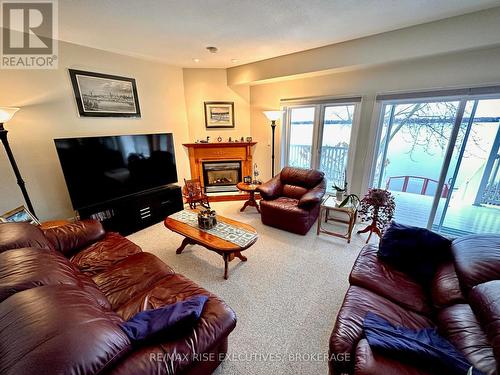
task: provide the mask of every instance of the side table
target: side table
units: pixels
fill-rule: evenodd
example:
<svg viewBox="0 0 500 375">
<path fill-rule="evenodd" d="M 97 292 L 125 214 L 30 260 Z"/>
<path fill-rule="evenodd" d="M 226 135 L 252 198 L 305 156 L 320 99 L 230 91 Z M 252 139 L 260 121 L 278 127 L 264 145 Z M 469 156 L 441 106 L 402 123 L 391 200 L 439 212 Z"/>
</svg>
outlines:
<svg viewBox="0 0 500 375">
<path fill-rule="evenodd" d="M 342 238 L 347 239 L 347 242 L 350 243 L 352 233 L 357 217 L 357 208 L 349 204 L 343 207 L 339 207 L 340 201 L 337 201 L 334 196 L 328 196 L 322 203 L 320 207 L 320 211 L 318 219 L 317 230 L 317 235 L 323 233 Z M 332 232 L 322 228 L 322 222 L 323 212 L 325 215 L 325 223 L 330 222 L 328 221 L 342 223 L 348 225 L 347 233 L 342 233 Z M 330 211 L 341 213 L 347 217 L 347 219 L 335 218 L 329 217 Z"/>
<path fill-rule="evenodd" d="M 259 213 L 260 213 L 260 209 L 258 204 L 255 198 L 255 192 L 257 188 L 260 185 L 256 184 L 247 184 L 243 182 L 239 182 L 236 187 L 241 191 L 249 193 L 249 198 L 244 204 L 240 211 L 243 212 L 247 206 L 252 206 L 256 208 Z"/>
</svg>

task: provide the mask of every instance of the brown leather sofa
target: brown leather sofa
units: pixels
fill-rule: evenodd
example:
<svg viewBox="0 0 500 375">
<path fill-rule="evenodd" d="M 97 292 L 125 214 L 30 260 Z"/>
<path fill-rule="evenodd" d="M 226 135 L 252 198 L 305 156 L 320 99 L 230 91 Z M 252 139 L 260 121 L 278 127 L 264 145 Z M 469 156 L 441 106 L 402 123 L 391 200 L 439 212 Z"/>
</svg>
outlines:
<svg viewBox="0 0 500 375">
<path fill-rule="evenodd" d="M 257 190 L 260 192 L 262 199 L 260 203 L 261 215 L 261 219 L 264 224 L 302 235 L 307 233 L 318 217 L 320 204 L 326 189 L 326 182 L 324 178 L 324 173 L 316 170 L 305 169 L 289 167 L 285 167 L 279 174 L 269 181 L 259 186 Z"/>
<path fill-rule="evenodd" d="M 0 370 L 1 374 L 150 374 L 210 374 L 218 366 L 227 350 L 228 335 L 236 326 L 236 315 L 223 301 L 173 270 L 154 255 L 141 250 L 138 246 L 116 233 L 105 233 L 98 221 L 82 221 L 43 231 L 29 224 L 13 223 L 0 224 Z M 198 294 L 208 295 L 201 318 L 192 329 L 170 332 L 144 345 L 133 345 L 118 325 L 142 310 L 156 308 L 182 300 Z"/>
<path fill-rule="evenodd" d="M 363 248 L 350 274 L 350 285 L 339 313 L 330 340 L 330 374 L 410 375 L 439 374 L 427 363 L 397 360 L 372 351 L 363 333 L 363 321 L 367 312 L 374 312 L 393 324 L 413 329 L 436 327 L 441 335 L 447 339 L 479 370 L 488 375 L 500 374 L 500 235 L 471 235 L 452 241 L 450 259 L 439 266 L 430 287 L 424 287 L 377 258 L 377 246 L 369 245 Z"/>
</svg>

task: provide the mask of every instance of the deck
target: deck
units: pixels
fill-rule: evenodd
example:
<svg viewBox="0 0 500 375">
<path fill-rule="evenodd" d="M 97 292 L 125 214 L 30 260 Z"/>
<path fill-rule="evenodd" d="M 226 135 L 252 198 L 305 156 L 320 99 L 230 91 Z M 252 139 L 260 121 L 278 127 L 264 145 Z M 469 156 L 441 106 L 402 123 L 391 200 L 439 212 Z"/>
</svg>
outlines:
<svg viewBox="0 0 500 375">
<path fill-rule="evenodd" d="M 474 233 L 500 233 L 500 207 L 496 206 L 475 206 L 471 204 L 465 204 L 457 200 L 452 199 L 448 208 L 447 213 L 440 232 L 447 235 L 456 236 Z M 433 201 L 433 197 L 404 192 L 391 192 L 395 198 L 396 206 L 396 211 L 394 220 L 403 224 L 422 227 L 426 227 Z M 440 220 L 445 201 L 442 197 L 432 230 L 440 230 L 437 226 Z"/>
</svg>

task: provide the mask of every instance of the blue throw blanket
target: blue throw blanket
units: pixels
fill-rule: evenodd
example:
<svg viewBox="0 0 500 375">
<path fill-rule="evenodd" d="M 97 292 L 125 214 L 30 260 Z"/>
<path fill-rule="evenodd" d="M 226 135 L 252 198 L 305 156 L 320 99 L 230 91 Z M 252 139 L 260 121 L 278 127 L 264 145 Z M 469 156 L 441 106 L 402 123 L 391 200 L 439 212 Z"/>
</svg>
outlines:
<svg viewBox="0 0 500 375">
<path fill-rule="evenodd" d="M 177 329 L 180 327 L 192 326 L 200 318 L 203 308 L 208 297 L 204 295 L 198 295 L 185 300 L 156 309 L 148 310 L 140 312 L 135 315 L 130 319 L 119 326 L 125 332 L 132 342 L 138 342 L 152 338 L 158 334 L 167 332 L 169 330 Z"/>
<path fill-rule="evenodd" d="M 418 363 L 420 368 L 427 368 L 427 370 L 450 375 L 466 375 L 472 366 L 458 350 L 449 342 L 444 338 L 440 336 L 434 328 L 427 328 L 419 330 L 413 330 L 402 327 L 395 327 L 381 317 L 373 313 L 367 313 L 364 322 L 364 331 L 370 347 L 376 352 L 380 352 L 401 361 L 405 359 L 413 363 Z M 483 375 L 483 373 L 473 368 L 471 374 L 476 375 Z"/>
</svg>

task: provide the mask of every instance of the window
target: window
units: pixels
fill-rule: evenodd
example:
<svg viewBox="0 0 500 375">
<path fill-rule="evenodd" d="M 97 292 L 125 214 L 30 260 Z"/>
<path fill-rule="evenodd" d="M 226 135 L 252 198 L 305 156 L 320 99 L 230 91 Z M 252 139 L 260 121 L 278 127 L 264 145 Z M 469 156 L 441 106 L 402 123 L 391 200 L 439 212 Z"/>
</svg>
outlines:
<svg viewBox="0 0 500 375">
<path fill-rule="evenodd" d="M 296 167 L 317 169 L 323 171 L 327 180 L 327 190 L 333 190 L 333 185 L 343 186 L 345 181 L 349 181 L 348 177 L 349 163 L 350 146 L 353 135 L 353 128 L 358 109 L 360 99 L 355 97 L 353 101 L 339 101 L 290 105 L 285 108 L 286 112 L 285 145 L 283 159 L 285 165 Z"/>
<path fill-rule="evenodd" d="M 500 120 L 500 94 L 497 98 L 489 96 L 456 96 L 451 99 L 440 98 L 389 100 L 383 101 L 378 144 L 374 157 L 374 169 L 372 186 L 387 189 L 394 195 L 396 203 L 395 220 L 404 224 L 425 227 L 452 236 L 474 233 L 500 232 L 500 174 L 499 170 Z"/>
</svg>

